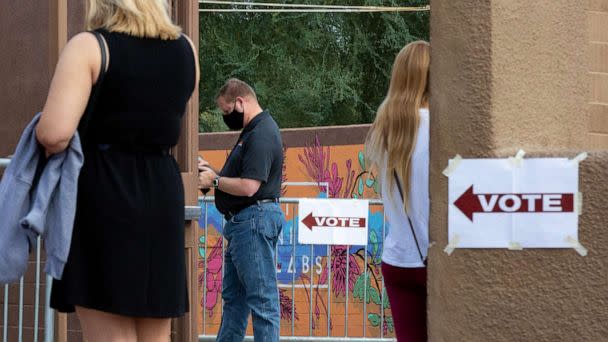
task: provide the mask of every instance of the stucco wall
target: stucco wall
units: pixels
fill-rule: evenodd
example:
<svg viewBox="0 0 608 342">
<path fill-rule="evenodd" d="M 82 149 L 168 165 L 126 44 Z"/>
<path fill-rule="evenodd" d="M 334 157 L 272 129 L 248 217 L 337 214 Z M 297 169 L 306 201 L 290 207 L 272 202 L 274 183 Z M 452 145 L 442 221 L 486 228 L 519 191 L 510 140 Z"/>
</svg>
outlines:
<svg viewBox="0 0 608 342">
<path fill-rule="evenodd" d="M 588 79 L 589 85 L 588 103 L 590 115 L 590 119 L 588 129 L 588 140 L 590 148 L 608 150 L 608 0 L 589 0 L 587 10 L 588 45 L 589 69 Z"/>
<path fill-rule="evenodd" d="M 0 1 L 0 158 L 12 154 L 23 129 L 35 114 L 42 109 L 50 80 L 49 71 L 49 44 L 48 39 L 49 25 L 48 16 L 49 10 L 48 1 Z M 33 266 L 24 278 L 24 322 L 23 337 L 24 341 L 33 341 L 34 301 L 35 280 Z M 18 322 L 19 284 L 9 286 L 8 313 L 8 341 L 16 341 L 18 334 Z M 39 316 L 40 322 L 44 322 L 43 317 L 44 313 L 41 309 Z M 4 296 L 0 300 L 0 307 L 4 304 Z M 0 330 L 2 330 L 3 319 L 0 323 Z M 44 284 L 41 290 L 44 295 Z M 4 318 L 2 313 L 0 317 Z"/>
<path fill-rule="evenodd" d="M 447 239 L 447 178 L 440 173 L 457 152 L 464 157 L 505 157 L 521 147 L 533 155 L 573 157 L 588 146 L 586 138 L 589 122 L 586 113 L 588 86 L 586 75 L 585 8 L 563 0 L 548 2 L 501 1 L 454 2 L 431 0 L 431 41 L 432 51 L 431 74 L 432 93 L 431 104 L 431 240 L 437 242 L 430 250 L 429 271 L 429 334 L 432 341 L 603 341 L 608 335 L 608 267 L 608 240 L 605 193 L 608 189 L 608 152 L 592 153 L 580 168 L 580 189 L 584 194 L 584 206 L 579 228 L 579 239 L 589 250 L 588 257 L 581 257 L 572 250 L 526 250 L 522 251 L 457 249 L 450 257 L 443 252 Z"/>
<path fill-rule="evenodd" d="M 470 334 L 471 317 L 464 315 L 463 305 L 466 300 L 472 307 L 479 302 L 475 284 L 464 282 L 462 269 L 474 258 L 469 250 L 459 251 L 451 258 L 447 258 L 441 250 L 447 243 L 447 180 L 441 173 L 448 160 L 457 153 L 472 157 L 490 156 L 493 148 L 491 112 L 492 83 L 491 78 L 491 47 L 491 1 L 461 2 L 431 0 L 431 69 L 430 73 L 431 95 L 431 141 L 430 186 L 431 206 L 430 239 L 437 243 L 429 251 L 428 285 L 429 337 L 430 341 L 460 341 L 475 335 Z M 467 291 L 458 289 L 454 286 L 470 286 Z"/>
<path fill-rule="evenodd" d="M 579 223 L 579 240 L 590 252 L 585 258 L 580 256 L 572 249 L 530 249 L 521 251 L 456 249 L 450 257 L 442 251 L 446 243 L 447 225 L 436 226 L 432 224 L 433 237 L 437 244 L 433 249 L 431 256 L 429 316 L 431 341 L 604 341 L 608 335 L 608 263 L 608 232 L 605 228 L 606 222 L 606 207 L 605 194 L 608 190 L 608 152 L 596 152 L 580 165 L 580 189 L 584 197 L 583 211 Z M 577 151 L 562 151 L 553 156 L 575 156 Z M 532 154 L 545 157 L 552 154 Z"/>
<path fill-rule="evenodd" d="M 4 1 L 0 2 L 0 71 L 0 123 L 0 158 L 13 152 L 22 131 L 26 125 L 36 113 L 42 110 L 46 97 L 52 76 L 49 71 L 49 1 Z M 84 1 L 69 1 L 69 37 L 83 30 L 84 24 Z"/>
<path fill-rule="evenodd" d="M 36 112 L 42 109 L 50 80 L 48 62 L 49 58 L 48 27 L 48 1 L 0 1 L 0 81 L 0 143 L 0 158 L 12 153 L 23 129 Z"/>
<path fill-rule="evenodd" d="M 49 1 L 0 1 L 0 68 L 0 128 L 0 158 L 13 153 L 23 129 L 35 114 L 43 109 L 52 75 L 49 71 Z M 34 319 L 33 302 L 35 286 L 34 269 L 32 265 L 25 276 L 25 284 L 24 341 L 33 341 L 33 325 Z M 9 341 L 16 341 L 18 332 L 18 297 L 19 289 L 18 284 L 9 286 Z M 68 33 L 70 37 L 84 29 L 84 1 L 68 1 L 69 27 Z M 72 342 L 81 340 L 77 320 L 71 318 L 68 335 Z M 42 309 L 39 313 L 40 328 L 43 326 L 44 318 Z M 43 279 L 41 291 L 44 295 L 45 284 Z M 43 334 L 41 329 L 39 335 Z"/>
<path fill-rule="evenodd" d="M 68 1 L 68 37 L 71 37 L 80 32 L 84 31 L 85 21 L 85 1 Z"/>
<path fill-rule="evenodd" d="M 587 141 L 588 118 L 586 101 L 588 92 L 587 69 L 587 43 L 585 38 L 587 30 L 585 9 L 581 6 L 573 6 L 572 1 L 543 1 L 510 0 L 508 1 L 492 1 L 492 75 L 493 91 L 492 95 L 494 130 L 493 138 L 498 149 L 521 148 L 583 148 Z"/>
</svg>

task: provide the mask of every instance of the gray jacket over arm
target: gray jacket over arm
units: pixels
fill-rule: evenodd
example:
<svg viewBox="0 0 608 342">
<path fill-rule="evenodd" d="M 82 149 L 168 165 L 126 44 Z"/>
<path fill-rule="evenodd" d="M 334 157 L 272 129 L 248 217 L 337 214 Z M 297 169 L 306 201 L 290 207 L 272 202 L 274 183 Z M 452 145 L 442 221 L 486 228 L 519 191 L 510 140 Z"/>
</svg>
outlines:
<svg viewBox="0 0 608 342">
<path fill-rule="evenodd" d="M 69 252 L 75 215 L 79 173 L 84 161 L 79 135 L 75 134 L 66 150 L 51 156 L 46 162 L 46 166 L 38 163 L 44 163 L 43 150 L 36 140 L 35 129 L 41 114 L 37 114 L 23 132 L 13 157 L 0 182 L 0 283 L 5 284 L 16 282 L 25 273 L 30 252 L 36 245 L 37 237 L 41 235 L 45 242 L 46 256 L 46 273 L 60 280 Z M 38 167 L 44 167 L 41 172 L 37 172 Z"/>
</svg>

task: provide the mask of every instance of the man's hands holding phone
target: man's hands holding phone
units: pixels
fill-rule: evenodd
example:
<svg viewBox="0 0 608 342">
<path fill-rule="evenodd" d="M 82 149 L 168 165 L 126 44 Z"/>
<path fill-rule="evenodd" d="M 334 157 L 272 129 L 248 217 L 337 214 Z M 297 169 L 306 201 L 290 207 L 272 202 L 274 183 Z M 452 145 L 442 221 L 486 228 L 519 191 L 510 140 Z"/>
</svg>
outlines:
<svg viewBox="0 0 608 342">
<path fill-rule="evenodd" d="M 198 166 L 199 176 L 198 185 L 200 190 L 206 195 L 210 190 L 213 185 L 213 179 L 218 175 L 215 171 L 211 166 L 208 161 L 199 156 L 198 159 Z"/>
</svg>

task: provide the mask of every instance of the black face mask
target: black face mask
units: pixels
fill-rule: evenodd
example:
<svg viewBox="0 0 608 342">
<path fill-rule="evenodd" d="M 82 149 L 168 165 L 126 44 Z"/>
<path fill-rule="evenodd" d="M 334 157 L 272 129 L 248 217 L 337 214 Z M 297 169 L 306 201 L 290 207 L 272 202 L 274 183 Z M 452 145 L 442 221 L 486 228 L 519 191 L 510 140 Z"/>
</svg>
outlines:
<svg viewBox="0 0 608 342">
<path fill-rule="evenodd" d="M 245 126 L 243 125 L 244 119 L 244 114 L 245 113 L 236 111 L 236 103 L 235 106 L 232 112 L 223 116 L 223 119 L 228 128 L 232 130 L 239 130 L 243 128 Z"/>
</svg>

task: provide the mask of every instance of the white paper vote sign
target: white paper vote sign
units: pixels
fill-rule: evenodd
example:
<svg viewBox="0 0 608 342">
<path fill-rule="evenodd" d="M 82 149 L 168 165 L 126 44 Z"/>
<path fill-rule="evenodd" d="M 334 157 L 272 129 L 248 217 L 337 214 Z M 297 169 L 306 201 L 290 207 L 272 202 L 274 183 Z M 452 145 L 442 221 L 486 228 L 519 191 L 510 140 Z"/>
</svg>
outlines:
<svg viewBox="0 0 608 342">
<path fill-rule="evenodd" d="M 299 214 L 298 217 L 299 222 L 298 229 L 298 242 L 304 244 L 343 245 L 366 245 L 368 236 L 368 227 L 369 205 L 368 200 L 342 199 L 300 199 L 298 209 Z"/>
<path fill-rule="evenodd" d="M 577 210 L 578 192 L 578 162 L 563 158 L 532 158 L 519 160 L 507 159 L 462 159 L 449 175 L 449 236 L 451 243 L 456 240 L 454 248 L 512 248 L 516 246 L 523 248 L 563 248 L 572 247 L 572 240 L 578 241 L 578 214 Z"/>
</svg>

